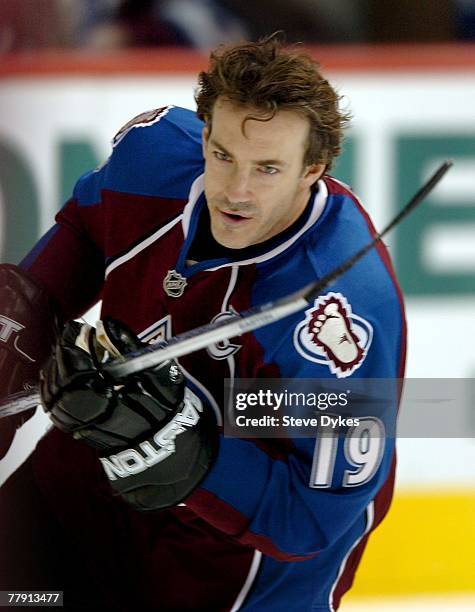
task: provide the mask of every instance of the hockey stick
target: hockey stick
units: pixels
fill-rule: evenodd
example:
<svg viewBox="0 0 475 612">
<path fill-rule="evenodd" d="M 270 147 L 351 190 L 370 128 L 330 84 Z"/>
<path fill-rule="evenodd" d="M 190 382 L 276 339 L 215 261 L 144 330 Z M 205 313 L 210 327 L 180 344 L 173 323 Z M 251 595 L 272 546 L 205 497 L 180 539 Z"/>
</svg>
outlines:
<svg viewBox="0 0 475 612">
<path fill-rule="evenodd" d="M 424 200 L 453 164 L 453 161 L 445 161 L 385 228 L 368 243 L 334 270 L 321 279 L 306 286 L 298 291 L 277 300 L 246 310 L 231 320 L 227 319 L 201 326 L 173 337 L 166 345 L 149 345 L 104 365 L 104 371 L 117 380 L 138 372 L 151 368 L 170 359 L 175 359 L 222 341 L 241 335 L 282 319 L 309 306 L 327 287 L 351 268 L 420 203 Z M 29 392 L 22 392 L 8 396 L 0 404 L 0 418 L 27 410 L 41 403 L 39 392 L 35 389 Z"/>
</svg>

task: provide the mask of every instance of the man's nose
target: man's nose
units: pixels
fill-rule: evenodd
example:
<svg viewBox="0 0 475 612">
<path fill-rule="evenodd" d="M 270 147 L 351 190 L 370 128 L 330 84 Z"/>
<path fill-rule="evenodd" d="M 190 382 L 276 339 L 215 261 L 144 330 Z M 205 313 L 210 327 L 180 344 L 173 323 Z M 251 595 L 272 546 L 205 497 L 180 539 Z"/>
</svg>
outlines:
<svg viewBox="0 0 475 612">
<path fill-rule="evenodd" d="M 236 169 L 231 174 L 226 185 L 225 195 L 230 203 L 246 202 L 251 200 L 251 191 L 250 176 L 248 171 Z"/>
</svg>

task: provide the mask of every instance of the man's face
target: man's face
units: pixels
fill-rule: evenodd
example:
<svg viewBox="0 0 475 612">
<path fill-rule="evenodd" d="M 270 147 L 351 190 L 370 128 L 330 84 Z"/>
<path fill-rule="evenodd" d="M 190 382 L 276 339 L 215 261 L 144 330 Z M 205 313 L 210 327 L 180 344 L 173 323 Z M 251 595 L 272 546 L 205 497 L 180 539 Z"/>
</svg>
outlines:
<svg viewBox="0 0 475 612">
<path fill-rule="evenodd" d="M 250 108 L 237 106 L 219 97 L 213 109 L 211 134 L 206 126 L 203 132 L 203 149 L 205 160 L 205 192 L 211 219 L 211 230 L 216 241 L 225 247 L 239 249 L 265 241 L 289 227 L 302 213 L 309 199 L 311 186 L 324 171 L 324 165 L 304 166 L 304 157 L 309 131 L 309 120 L 292 111 L 280 111 L 269 121 L 249 120 L 245 122 L 244 135 L 242 129 L 243 120 L 250 115 L 258 116 L 258 112 Z"/>
</svg>

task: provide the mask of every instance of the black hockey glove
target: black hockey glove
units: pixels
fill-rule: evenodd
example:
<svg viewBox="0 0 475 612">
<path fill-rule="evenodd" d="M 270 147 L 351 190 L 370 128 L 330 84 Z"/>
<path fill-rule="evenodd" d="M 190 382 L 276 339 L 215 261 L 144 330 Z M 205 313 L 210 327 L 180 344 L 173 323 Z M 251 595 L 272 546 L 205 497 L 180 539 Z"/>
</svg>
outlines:
<svg viewBox="0 0 475 612">
<path fill-rule="evenodd" d="M 113 488 L 138 510 L 153 510 L 175 505 L 183 500 L 196 488 L 208 471 L 217 453 L 218 434 L 213 411 L 186 387 L 181 370 L 175 362 L 168 361 L 152 370 L 129 376 L 119 381 L 113 380 L 100 367 L 108 358 L 132 351 L 142 345 L 135 335 L 123 326 L 107 318 L 96 329 L 74 322 L 67 324 L 50 360 L 42 373 L 40 389 L 44 406 L 56 426 L 98 449 L 101 462 Z"/>
<path fill-rule="evenodd" d="M 13 265 L 5 264 L 0 266 L 0 398 L 20 391 L 27 390 L 38 381 L 40 369 L 45 359 L 50 355 L 55 336 L 56 316 L 50 300 L 45 291 L 38 286 L 19 268 Z M 34 409 L 20 414 L 0 419 L 0 458 L 6 454 L 10 446 L 17 428 L 33 415 Z"/>
</svg>

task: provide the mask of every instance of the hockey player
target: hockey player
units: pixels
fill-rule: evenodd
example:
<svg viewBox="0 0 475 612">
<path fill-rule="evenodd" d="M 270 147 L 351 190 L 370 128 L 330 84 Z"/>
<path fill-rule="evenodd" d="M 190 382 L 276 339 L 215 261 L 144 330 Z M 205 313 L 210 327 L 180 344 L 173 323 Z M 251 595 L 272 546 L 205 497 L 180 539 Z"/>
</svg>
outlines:
<svg viewBox="0 0 475 612">
<path fill-rule="evenodd" d="M 40 377 L 43 402 L 55 425 L 23 466 L 7 481 L 0 494 L 0 589 L 64 589 L 66 610 L 95 606 L 113 610 L 208 611 L 276 611 L 334 610 L 350 586 L 369 534 L 385 516 L 391 500 L 395 465 L 394 446 L 388 438 L 358 465 L 343 438 L 331 454 L 321 452 L 323 441 L 309 438 L 241 439 L 221 435 L 224 378 L 397 378 L 403 376 L 405 340 L 403 303 L 387 254 L 381 244 L 337 281 L 306 310 L 274 324 L 142 373 L 116 382 L 101 372 L 103 355 L 123 353 L 292 292 L 328 273 L 369 240 L 375 230 L 352 191 L 327 174 L 341 147 L 342 129 L 348 118 L 338 109 L 338 96 L 308 56 L 284 49 L 277 38 L 222 48 L 212 54 L 210 68 L 199 76 L 196 113 L 172 105 L 139 115 L 117 134 L 108 163 L 80 178 L 52 228 L 18 266 L 2 265 L 0 303 L 2 393 L 12 393 L 38 378 L 40 366 L 55 345 Z M 102 325 L 95 331 L 73 320 L 102 298 Z"/>
</svg>

